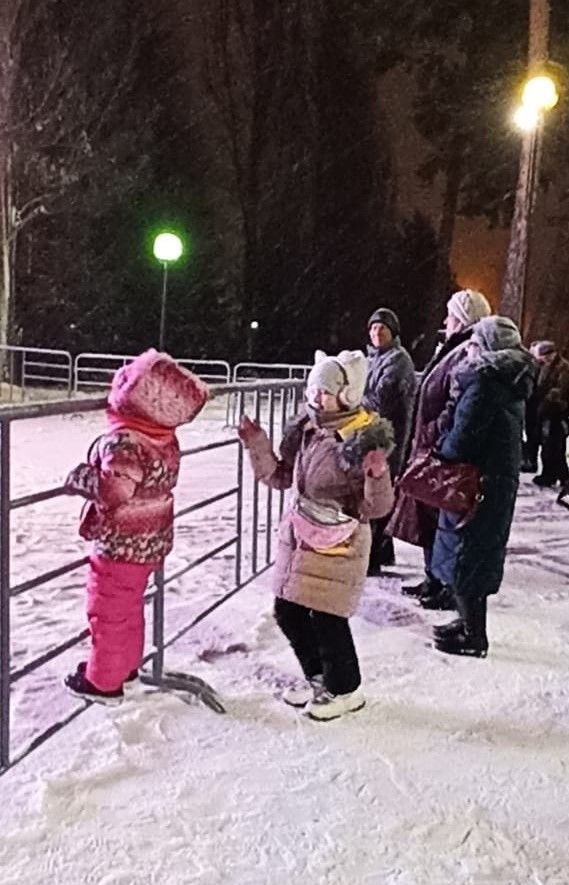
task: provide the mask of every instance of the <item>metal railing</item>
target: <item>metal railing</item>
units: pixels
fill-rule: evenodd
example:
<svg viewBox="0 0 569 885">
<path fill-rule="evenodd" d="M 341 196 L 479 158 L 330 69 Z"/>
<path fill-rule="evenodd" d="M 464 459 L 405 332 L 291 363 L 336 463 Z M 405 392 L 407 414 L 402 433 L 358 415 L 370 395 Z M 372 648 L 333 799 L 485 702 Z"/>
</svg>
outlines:
<svg viewBox="0 0 569 885">
<path fill-rule="evenodd" d="M 232 377 L 233 382 L 257 380 L 263 380 L 270 381 L 282 379 L 290 380 L 297 379 L 305 381 L 312 366 L 301 364 L 268 363 L 242 362 L 234 365 Z"/>
<path fill-rule="evenodd" d="M 235 501 L 235 525 L 231 536 L 195 558 L 188 565 L 169 574 L 161 570 L 155 574 L 155 582 L 144 600 L 152 606 L 151 648 L 143 660 L 152 667 L 144 682 L 160 686 L 164 670 L 164 652 L 206 617 L 267 570 L 273 562 L 273 526 L 283 512 L 284 495 L 265 488 L 262 502 L 260 484 L 253 478 L 250 499 L 245 490 L 250 475 L 237 436 L 182 450 L 182 459 L 231 447 L 236 449 L 235 475 L 228 488 L 183 508 L 176 513 L 176 520 L 222 502 Z M 83 399 L 0 408 L 0 774 L 7 770 L 60 730 L 91 705 L 84 702 L 74 704 L 70 711 L 12 752 L 11 694 L 15 684 L 85 641 L 89 631 L 84 629 L 69 637 L 59 637 L 56 644 L 17 666 L 11 659 L 11 607 L 14 600 L 34 589 L 42 587 L 82 568 L 88 563 L 87 555 L 13 585 L 11 575 L 11 517 L 13 512 L 49 501 L 64 494 L 63 487 L 50 488 L 17 498 L 11 498 L 11 425 L 17 421 L 98 411 L 105 407 L 105 399 Z M 167 588 L 193 569 L 234 548 L 233 580 L 224 593 L 166 638 Z M 238 416 L 247 412 L 266 427 L 272 442 L 277 442 L 289 416 L 296 411 L 303 384 L 299 381 L 281 381 L 262 384 L 219 385 L 210 388 L 214 397 L 236 394 Z"/>
<path fill-rule="evenodd" d="M 277 381 L 281 379 L 289 381 L 298 380 L 305 382 L 309 372 L 312 367 L 301 364 L 267 363 L 241 362 L 234 366 L 232 376 L 234 384 L 255 383 L 259 385 L 269 382 Z M 237 406 L 238 402 L 235 392 L 227 396 L 225 423 L 227 427 L 236 427 L 239 419 Z"/>
<path fill-rule="evenodd" d="M 14 346 L 0 346 L 0 362 L 3 367 L 3 377 L 0 381 L 4 381 L 7 388 L 7 402 L 13 402 L 17 399 L 24 400 L 29 389 L 34 387 L 63 389 L 69 397 L 72 391 L 73 373 L 73 361 L 70 353 L 63 350 Z"/>
<path fill-rule="evenodd" d="M 136 358 L 132 355 L 86 352 L 78 354 L 74 359 L 68 351 L 54 349 L 13 346 L 0 346 L 0 381 L 4 381 L 4 389 L 0 398 L 9 403 L 30 399 L 30 392 L 34 387 L 40 397 L 42 390 L 53 389 L 64 390 L 68 396 L 100 392 L 109 389 L 115 371 Z M 226 360 L 207 360 L 182 357 L 177 361 L 188 368 L 208 383 L 223 384 L 257 381 L 305 380 L 311 367 L 301 364 L 240 362 L 232 368 Z M 227 424 L 231 424 L 230 415 L 234 410 L 235 398 L 229 397 L 227 409 Z"/>
<path fill-rule="evenodd" d="M 117 370 L 135 359 L 136 355 L 110 354 L 85 352 L 78 355 L 75 360 L 73 374 L 74 378 L 73 387 L 76 394 L 89 390 L 104 390 L 109 388 L 114 374 Z M 208 383 L 229 383 L 231 379 L 231 368 L 228 362 L 221 360 L 206 360 L 183 358 L 177 360 L 180 364 L 185 366 Z"/>
</svg>

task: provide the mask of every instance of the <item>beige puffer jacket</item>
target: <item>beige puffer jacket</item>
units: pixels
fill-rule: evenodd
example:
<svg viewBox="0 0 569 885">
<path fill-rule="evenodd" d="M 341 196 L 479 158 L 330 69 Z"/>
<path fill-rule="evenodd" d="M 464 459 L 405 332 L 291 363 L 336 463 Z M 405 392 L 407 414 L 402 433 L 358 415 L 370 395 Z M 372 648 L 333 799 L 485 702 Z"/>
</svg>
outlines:
<svg viewBox="0 0 569 885">
<path fill-rule="evenodd" d="M 276 595 L 309 608 L 349 618 L 357 607 L 367 570 L 371 540 L 369 519 L 385 517 L 393 507 L 393 492 L 388 469 L 379 479 L 364 474 L 363 461 L 367 451 L 382 449 L 389 453 L 393 445 L 392 425 L 377 416 L 360 410 L 355 415 L 337 416 L 325 426 L 316 426 L 306 415 L 293 419 L 285 431 L 280 451 L 280 458 L 276 457 L 264 430 L 255 434 L 248 447 L 254 472 L 259 480 L 276 489 L 290 489 L 318 503 L 338 506 L 348 515 L 359 520 L 359 525 L 347 543 L 333 551 L 317 551 L 298 541 L 292 529 L 290 513 L 285 514 L 279 529 L 279 541 L 274 573 L 273 588 Z"/>
</svg>

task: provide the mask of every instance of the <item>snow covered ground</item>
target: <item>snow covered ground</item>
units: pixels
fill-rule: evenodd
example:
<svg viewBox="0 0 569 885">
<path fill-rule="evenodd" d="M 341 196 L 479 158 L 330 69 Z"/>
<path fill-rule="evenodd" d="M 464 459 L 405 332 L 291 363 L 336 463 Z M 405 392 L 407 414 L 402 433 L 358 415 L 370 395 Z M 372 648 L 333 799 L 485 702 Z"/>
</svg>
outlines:
<svg viewBox="0 0 569 885">
<path fill-rule="evenodd" d="M 280 703 L 279 693 L 297 673 L 294 659 L 271 618 L 270 574 L 264 576 L 205 620 L 168 653 L 168 665 L 203 677 L 220 691 L 228 711 L 224 717 L 175 697 L 137 688 L 118 710 L 93 707 L 0 779 L 0 884 L 5 885 L 222 885 L 294 885 L 302 883 L 393 885 L 568 885 L 569 874 L 569 513 L 556 505 L 552 492 L 541 492 L 525 482 L 520 495 L 504 588 L 489 606 L 490 655 L 486 661 L 456 659 L 437 653 L 429 646 L 430 626 L 447 617 L 424 612 L 400 595 L 401 580 L 420 576 L 419 551 L 400 544 L 397 565 L 389 578 L 369 580 L 354 631 L 362 663 L 368 706 L 354 717 L 327 724 L 314 723 Z M 83 454 L 101 421 L 97 415 L 14 424 L 14 496 L 57 483 Z M 60 499 L 15 514 L 12 554 L 17 582 L 85 552 L 76 535 L 77 501 Z M 26 594 L 14 606 L 14 656 L 18 665 L 83 626 L 81 573 Z M 79 658 L 77 650 L 15 686 L 15 726 L 21 739 L 71 704 L 60 689 L 61 675 Z M 179 581 L 167 598 L 172 623 L 201 608 L 232 584 L 232 551 Z M 231 500 L 182 522 L 170 572 L 232 534 L 235 503 Z M 188 461 L 180 485 L 179 505 L 233 485 L 236 449 L 231 447 Z M 226 436 L 219 408 L 185 432 L 188 444 Z"/>
</svg>

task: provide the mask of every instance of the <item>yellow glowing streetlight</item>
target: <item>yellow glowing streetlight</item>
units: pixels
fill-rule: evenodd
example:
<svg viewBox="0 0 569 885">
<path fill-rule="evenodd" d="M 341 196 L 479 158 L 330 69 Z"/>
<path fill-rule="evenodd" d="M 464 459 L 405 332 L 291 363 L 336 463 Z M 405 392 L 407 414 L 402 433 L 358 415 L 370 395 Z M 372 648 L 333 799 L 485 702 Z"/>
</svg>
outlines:
<svg viewBox="0 0 569 885">
<path fill-rule="evenodd" d="M 541 74 L 528 79 L 523 88 L 521 96 L 521 104 L 516 111 L 513 118 L 516 126 L 524 132 L 533 132 L 538 128 L 543 119 L 545 113 L 553 109 L 559 103 L 559 94 L 556 83 L 549 75 Z"/>
<path fill-rule="evenodd" d="M 534 130 L 538 127 L 540 120 L 540 113 L 533 108 L 521 104 L 513 115 L 513 120 L 516 126 L 521 130 L 525 132 L 530 132 Z"/>
<path fill-rule="evenodd" d="M 538 113 L 551 110 L 558 104 L 559 98 L 559 94 L 556 83 L 550 76 L 544 74 L 530 78 L 526 83 L 523 89 L 522 96 L 522 106 Z"/>
</svg>

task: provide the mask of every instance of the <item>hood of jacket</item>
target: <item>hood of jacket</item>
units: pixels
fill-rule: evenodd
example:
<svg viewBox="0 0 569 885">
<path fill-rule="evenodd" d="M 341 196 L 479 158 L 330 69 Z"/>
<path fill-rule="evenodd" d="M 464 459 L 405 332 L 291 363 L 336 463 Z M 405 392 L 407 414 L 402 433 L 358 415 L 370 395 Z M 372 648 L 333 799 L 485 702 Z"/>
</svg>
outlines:
<svg viewBox="0 0 569 885">
<path fill-rule="evenodd" d="M 108 399 L 109 406 L 115 413 L 141 419 L 166 428 L 174 428 L 195 418 L 208 400 L 208 386 L 168 355 L 152 349 L 140 355 L 130 363 L 118 370 L 114 377 Z"/>
<path fill-rule="evenodd" d="M 527 352 L 523 347 L 483 352 L 475 363 L 482 366 L 482 371 L 493 377 L 497 377 L 499 381 L 513 393 L 515 399 L 522 400 L 527 400 L 533 392 L 537 378 L 537 371 L 535 363 L 528 351 Z"/>
</svg>

